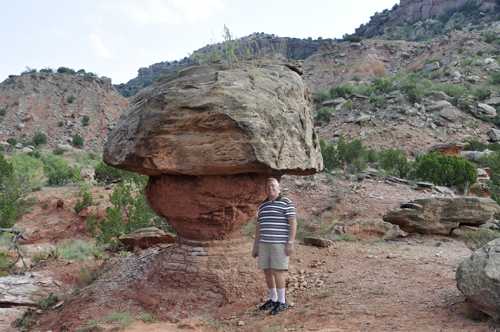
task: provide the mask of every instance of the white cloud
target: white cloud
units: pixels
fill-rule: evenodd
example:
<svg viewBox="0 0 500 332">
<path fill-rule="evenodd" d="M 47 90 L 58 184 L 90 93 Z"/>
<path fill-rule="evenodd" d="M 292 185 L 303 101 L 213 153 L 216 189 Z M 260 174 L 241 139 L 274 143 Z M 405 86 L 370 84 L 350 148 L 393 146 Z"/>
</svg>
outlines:
<svg viewBox="0 0 500 332">
<path fill-rule="evenodd" d="M 49 31 L 53 34 L 57 36 L 62 37 L 68 39 L 69 39 L 69 35 L 64 32 L 58 29 L 54 28 L 50 28 Z"/>
<path fill-rule="evenodd" d="M 105 59 L 109 59 L 114 58 L 113 54 L 112 53 L 109 49 L 109 48 L 105 46 L 100 36 L 94 33 L 91 33 L 87 38 L 91 48 L 94 52 L 97 55 L 101 58 Z"/>
<path fill-rule="evenodd" d="M 210 17 L 215 11 L 224 9 L 224 5 L 221 0 L 149 0 L 145 1 L 129 0 L 119 0 L 111 2 L 104 2 L 101 6 L 105 9 L 118 13 L 138 25 L 144 25 L 157 23 L 180 24 L 186 21 L 193 23 Z"/>
</svg>

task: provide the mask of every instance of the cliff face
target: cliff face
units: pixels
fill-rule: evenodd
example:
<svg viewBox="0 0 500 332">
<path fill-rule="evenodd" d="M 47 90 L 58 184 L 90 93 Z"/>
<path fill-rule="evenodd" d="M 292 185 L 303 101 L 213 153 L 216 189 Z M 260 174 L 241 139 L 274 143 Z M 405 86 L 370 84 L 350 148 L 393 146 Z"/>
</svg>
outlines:
<svg viewBox="0 0 500 332">
<path fill-rule="evenodd" d="M 496 4 L 494 0 L 408 0 L 400 0 L 399 6 L 391 10 L 386 10 L 371 17 L 370 22 L 356 29 L 355 35 L 370 38 L 377 35 L 384 27 L 391 27 L 408 22 L 423 21 L 434 17 L 444 12 L 445 8 L 450 7 L 458 7 L 470 2 L 476 5 L 479 9 L 484 11 L 495 8 Z"/>
<path fill-rule="evenodd" d="M 0 141 L 5 141 L 11 137 L 15 138 L 19 141 L 29 141 L 35 132 L 40 131 L 48 135 L 50 145 L 54 147 L 59 143 L 68 144 L 77 133 L 85 139 L 85 147 L 98 152 L 102 151 L 108 132 L 119 118 L 128 104 L 127 100 L 112 86 L 110 78 L 97 78 L 85 79 L 81 76 L 55 73 L 30 73 L 18 76 L 12 75 L 0 84 L 0 109 L 5 109 L 5 115 L 0 117 Z M 85 115 L 90 116 L 89 124 L 85 126 L 82 120 Z"/>
</svg>

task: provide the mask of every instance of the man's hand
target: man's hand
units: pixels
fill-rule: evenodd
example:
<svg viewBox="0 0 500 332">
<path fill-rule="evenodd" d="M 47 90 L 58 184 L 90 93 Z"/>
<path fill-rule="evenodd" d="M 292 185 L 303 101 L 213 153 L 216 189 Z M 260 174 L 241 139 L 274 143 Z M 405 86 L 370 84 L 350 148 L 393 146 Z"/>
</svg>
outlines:
<svg viewBox="0 0 500 332">
<path fill-rule="evenodd" d="M 293 251 L 293 244 L 287 244 L 285 249 L 285 253 L 287 256 L 291 256 L 291 255 Z"/>
<path fill-rule="evenodd" d="M 257 257 L 259 252 L 259 248 L 258 246 L 254 246 L 253 249 L 252 253 L 252 257 L 255 258 Z"/>
</svg>

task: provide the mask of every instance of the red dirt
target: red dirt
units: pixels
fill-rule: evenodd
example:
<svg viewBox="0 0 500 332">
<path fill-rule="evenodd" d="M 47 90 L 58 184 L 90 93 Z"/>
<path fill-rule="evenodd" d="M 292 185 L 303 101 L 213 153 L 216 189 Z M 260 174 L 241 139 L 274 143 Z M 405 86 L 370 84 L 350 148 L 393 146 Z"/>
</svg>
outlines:
<svg viewBox="0 0 500 332">
<path fill-rule="evenodd" d="M 59 313 L 50 310 L 39 317 L 32 331 L 62 331 L 61 324 L 71 322 L 66 330 L 74 331 L 91 323 L 89 319 L 108 318 L 108 312 L 121 310 L 137 316 L 141 310 L 151 311 L 164 320 L 151 324 L 145 324 L 138 319 L 123 331 L 211 331 L 220 325 L 223 330 L 252 331 L 426 331 L 492 331 L 496 328 L 491 321 L 472 321 L 472 313 L 457 288 L 454 277 L 457 265 L 472 253 L 458 240 L 452 237 L 411 234 L 400 241 L 369 242 L 381 237 L 383 230 L 374 220 L 381 219 L 381 214 L 393 209 L 403 202 L 432 194 L 413 190 L 408 186 L 364 181 L 361 188 L 349 190 L 362 183 L 340 180 L 335 185 L 326 183 L 324 175 L 319 175 L 316 180 L 287 176 L 283 178 L 281 187 L 284 194 L 295 202 L 298 216 L 307 218 L 316 225 L 338 221 L 363 242 L 338 242 L 334 247 L 323 249 L 296 243 L 287 277 L 290 283 L 286 298 L 295 305 L 277 316 L 271 316 L 257 311 L 256 307 L 266 299 L 267 291 L 262 273 L 256 270 L 256 261 L 250 257 L 251 239 L 245 239 L 237 252 L 249 251 L 237 264 L 228 267 L 223 280 L 225 288 L 237 296 L 209 309 L 201 305 L 212 292 L 207 288 L 210 280 L 205 280 L 200 287 L 196 278 L 188 279 L 178 275 L 180 281 L 191 294 L 190 298 L 177 298 L 169 315 L 161 314 L 159 308 L 141 306 L 135 301 L 143 295 L 156 293 L 156 297 L 176 295 L 165 293 L 175 280 L 161 283 L 159 274 L 118 292 L 119 287 L 133 285 L 128 280 L 138 275 L 142 260 L 155 255 L 153 250 L 138 252 L 125 257 L 114 257 L 102 266 L 107 271 L 90 286 L 82 290 L 79 295 L 70 295 L 64 308 Z M 59 281 L 61 289 L 71 290 L 79 281 L 80 264 L 63 262 L 38 267 Z M 66 229 L 68 221 L 63 221 L 57 226 L 45 229 L 46 223 L 37 222 L 47 243 L 59 236 L 59 230 Z M 38 207 L 30 215 L 33 221 L 41 216 L 68 218 L 75 216 L 65 210 L 66 216 L 56 208 L 49 213 Z M 318 185 L 315 190 L 296 186 L 304 182 Z M 100 327 L 108 331 L 117 325 L 103 322 Z M 323 203 L 333 195 L 341 196 L 338 202 Z M 170 247 L 157 251 L 163 257 L 174 248 Z M 116 301 L 125 295 L 136 300 L 131 301 Z M 172 260 L 164 258 L 158 264 L 168 265 Z M 242 273 L 232 268 L 241 269 L 246 264 L 248 272 Z M 62 196 L 60 191 L 52 194 L 54 200 Z M 214 282 L 213 295 L 219 294 Z M 317 226 L 315 232 L 320 233 L 324 228 Z M 333 191 L 337 188 L 342 188 L 340 195 Z M 295 287 L 307 281 L 305 288 Z M 209 268 L 215 266 L 216 262 L 210 262 Z M 147 297 L 142 296 L 142 301 L 147 302 Z M 227 252 L 227 260 L 232 252 Z M 156 281 L 162 284 L 151 285 Z"/>
</svg>

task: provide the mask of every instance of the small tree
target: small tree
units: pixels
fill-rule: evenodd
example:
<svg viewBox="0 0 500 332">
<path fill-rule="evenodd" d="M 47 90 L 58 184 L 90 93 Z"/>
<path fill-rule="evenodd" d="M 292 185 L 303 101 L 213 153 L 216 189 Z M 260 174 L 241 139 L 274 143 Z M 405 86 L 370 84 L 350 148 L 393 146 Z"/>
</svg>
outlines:
<svg viewBox="0 0 500 332">
<path fill-rule="evenodd" d="M 36 132 L 33 138 L 33 141 L 37 146 L 42 145 L 47 143 L 48 139 L 47 135 L 46 134 L 41 132 Z"/>
<path fill-rule="evenodd" d="M 126 172 L 113 167 L 108 166 L 103 162 L 101 161 L 95 168 L 94 179 L 98 182 L 96 183 L 104 185 L 112 181 L 117 181 L 121 180 Z"/>
<path fill-rule="evenodd" d="M 390 173 L 394 174 L 401 178 L 407 178 L 410 173 L 412 168 L 406 157 L 404 150 L 389 148 L 391 149 L 379 151 L 380 166 L 385 170 Z"/>
<path fill-rule="evenodd" d="M 434 153 L 423 156 L 416 168 L 416 177 L 433 183 L 433 184 L 459 188 L 461 190 L 466 191 L 470 185 L 476 183 L 477 179 L 477 169 L 475 165 L 462 157 L 454 156 L 442 155 L 438 152 L 434 152 Z"/>
<path fill-rule="evenodd" d="M 7 112 L 8 111 L 4 108 L 3 108 L 1 109 L 0 110 L 0 116 L 5 116 Z"/>
<path fill-rule="evenodd" d="M 7 138 L 7 143 L 8 143 L 13 147 L 17 144 L 17 140 L 14 138 L 9 138 L 8 140 Z"/>
<path fill-rule="evenodd" d="M 89 193 L 85 191 L 84 193 L 83 191 L 83 201 L 82 201 L 79 199 L 75 205 L 74 209 L 76 213 L 79 213 L 85 209 L 86 207 L 94 205 L 93 199 L 91 195 Z"/>
<path fill-rule="evenodd" d="M 82 137 L 78 134 L 77 134 L 73 137 L 72 141 L 73 145 L 79 148 L 82 148 L 84 145 L 84 141 L 83 137 Z"/>
<path fill-rule="evenodd" d="M 67 102 L 70 103 L 74 103 L 72 102 L 76 99 L 75 96 L 71 95 L 70 94 L 67 98 Z"/>
<path fill-rule="evenodd" d="M 87 126 L 89 125 L 90 117 L 87 115 L 86 114 L 83 118 L 82 122 L 83 126 Z"/>
</svg>

